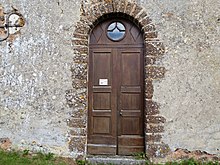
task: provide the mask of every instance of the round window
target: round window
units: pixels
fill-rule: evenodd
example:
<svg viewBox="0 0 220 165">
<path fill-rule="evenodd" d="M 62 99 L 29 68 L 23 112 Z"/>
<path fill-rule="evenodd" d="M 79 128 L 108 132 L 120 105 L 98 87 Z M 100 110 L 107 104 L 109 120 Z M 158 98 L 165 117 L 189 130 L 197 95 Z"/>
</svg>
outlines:
<svg viewBox="0 0 220 165">
<path fill-rule="evenodd" d="M 114 41 L 118 41 L 122 39 L 125 35 L 125 27 L 122 23 L 118 22 L 114 22 L 112 23 L 108 26 L 107 33 L 108 38 Z"/>
</svg>

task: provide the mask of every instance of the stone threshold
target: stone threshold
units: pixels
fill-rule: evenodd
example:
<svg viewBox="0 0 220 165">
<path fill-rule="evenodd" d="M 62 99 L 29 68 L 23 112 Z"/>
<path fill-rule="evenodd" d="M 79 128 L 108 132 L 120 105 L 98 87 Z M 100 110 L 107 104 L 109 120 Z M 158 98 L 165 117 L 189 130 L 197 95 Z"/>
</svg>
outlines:
<svg viewBox="0 0 220 165">
<path fill-rule="evenodd" d="M 89 164 L 96 165 L 102 164 L 103 165 L 120 165 L 118 164 L 123 165 L 145 165 L 146 160 L 142 159 L 135 159 L 134 157 L 130 156 L 109 156 L 97 155 L 99 156 L 88 155 L 86 159 Z"/>
</svg>

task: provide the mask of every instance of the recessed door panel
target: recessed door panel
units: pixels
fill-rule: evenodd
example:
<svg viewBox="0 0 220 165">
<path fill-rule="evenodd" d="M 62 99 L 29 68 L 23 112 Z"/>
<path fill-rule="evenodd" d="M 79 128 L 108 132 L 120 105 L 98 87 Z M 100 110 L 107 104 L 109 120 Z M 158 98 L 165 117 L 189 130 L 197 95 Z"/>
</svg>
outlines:
<svg viewBox="0 0 220 165">
<path fill-rule="evenodd" d="M 122 85 L 139 85 L 140 83 L 140 52 L 122 52 L 121 57 L 121 67 L 122 75 L 121 73 L 122 79 Z"/>
<path fill-rule="evenodd" d="M 111 130 L 111 118 L 106 116 L 107 117 L 101 116 L 102 117 L 98 116 L 94 116 L 93 119 L 94 120 L 93 123 L 94 123 L 93 128 L 94 129 L 93 132 L 95 134 L 110 134 Z"/>
<path fill-rule="evenodd" d="M 93 93 L 93 109 L 96 110 L 106 110 L 111 109 L 111 93 L 107 93 L 103 92 L 104 93 Z"/>
<path fill-rule="evenodd" d="M 101 83 L 101 79 L 102 81 L 106 80 L 108 82 L 104 84 L 101 85 L 107 85 L 111 84 L 111 53 L 107 52 L 101 52 L 97 51 L 99 52 L 94 52 L 93 57 L 93 85 L 95 85 L 99 86 Z"/>
<path fill-rule="evenodd" d="M 122 93 L 121 96 L 121 109 L 124 110 L 140 110 L 141 108 L 141 104 L 140 106 L 141 98 L 142 100 L 141 94 L 137 93 L 133 94 L 134 93 Z"/>
</svg>

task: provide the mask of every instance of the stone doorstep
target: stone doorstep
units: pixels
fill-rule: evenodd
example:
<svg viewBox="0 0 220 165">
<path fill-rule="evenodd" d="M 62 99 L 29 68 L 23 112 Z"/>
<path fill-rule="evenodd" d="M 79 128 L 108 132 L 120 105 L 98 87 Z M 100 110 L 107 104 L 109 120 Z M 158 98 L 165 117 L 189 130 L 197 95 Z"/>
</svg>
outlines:
<svg viewBox="0 0 220 165">
<path fill-rule="evenodd" d="M 119 165 L 117 164 L 124 165 L 145 165 L 145 161 L 147 160 L 139 159 L 135 159 L 134 157 L 126 156 L 87 156 L 86 161 L 87 159 L 87 162 L 93 165 L 104 164 L 109 165 L 107 164 L 115 165 Z"/>
</svg>

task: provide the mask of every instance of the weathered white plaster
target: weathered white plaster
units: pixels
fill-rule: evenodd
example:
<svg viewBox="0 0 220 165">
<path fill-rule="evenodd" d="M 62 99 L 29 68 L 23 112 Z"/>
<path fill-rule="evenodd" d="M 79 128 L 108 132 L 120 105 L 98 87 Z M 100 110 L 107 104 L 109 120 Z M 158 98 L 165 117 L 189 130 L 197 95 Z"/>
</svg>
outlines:
<svg viewBox="0 0 220 165">
<path fill-rule="evenodd" d="M 68 107 L 65 98 L 65 91 L 72 88 L 71 68 L 74 51 L 72 48 L 72 35 L 75 23 L 80 19 L 80 0 L 75 1 L 65 0 L 57 0 L 53 1 L 41 0 L 36 1 L 32 0 L 2 0 L 0 4 L 4 6 L 6 14 L 12 10 L 11 6 L 14 6 L 25 17 L 25 26 L 20 29 L 20 34 L 14 35 L 14 39 L 0 42 L 0 138 L 8 137 L 13 143 L 13 148 L 28 148 L 33 151 L 40 150 L 54 152 L 66 156 L 77 156 L 77 150 L 69 153 L 68 144 L 70 138 L 69 129 L 66 123 L 68 118 L 74 115 L 74 110 Z M 164 135 L 162 139 L 172 150 L 179 148 L 185 148 L 191 150 L 202 150 L 219 155 L 220 143 L 220 115 L 219 111 L 220 107 L 220 78 L 219 74 L 220 62 L 220 24 L 218 20 L 220 16 L 220 0 L 177 0 L 173 1 L 167 0 L 138 0 L 138 4 L 144 7 L 155 25 L 159 35 L 159 39 L 163 42 L 166 48 L 166 54 L 156 63 L 165 67 L 167 71 L 164 78 L 159 80 L 154 81 L 154 95 L 153 100 L 160 104 L 160 114 L 166 118 Z M 81 130 L 74 130 L 80 134 Z"/>
</svg>

